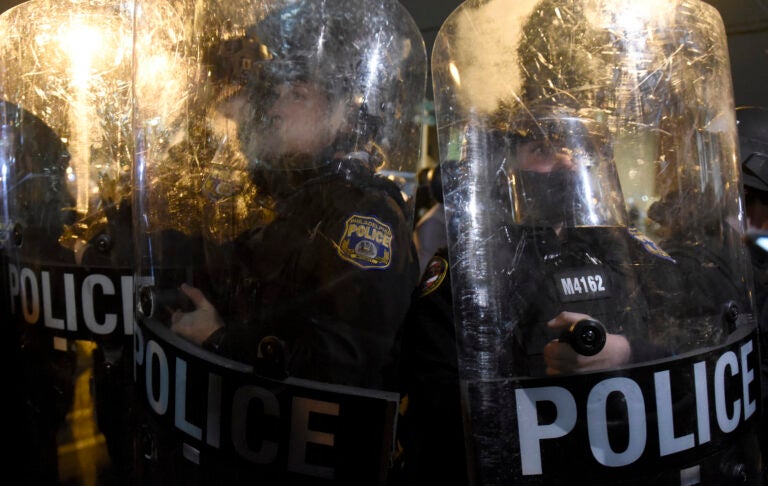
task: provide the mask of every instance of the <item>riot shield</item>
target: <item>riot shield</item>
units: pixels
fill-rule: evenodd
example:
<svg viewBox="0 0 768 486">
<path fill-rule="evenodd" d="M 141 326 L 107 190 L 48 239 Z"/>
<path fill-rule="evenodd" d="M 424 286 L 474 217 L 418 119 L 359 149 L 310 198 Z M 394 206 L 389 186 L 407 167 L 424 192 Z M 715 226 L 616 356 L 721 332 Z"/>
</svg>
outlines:
<svg viewBox="0 0 768 486">
<path fill-rule="evenodd" d="M 759 364 L 748 260 L 742 241 L 745 227 L 740 198 L 737 140 L 728 57 L 722 21 L 714 8 L 698 1 L 651 2 L 546 0 L 525 2 L 467 0 L 446 20 L 437 38 L 431 60 L 442 171 L 459 371 L 471 480 L 477 484 L 648 484 L 759 484 Z"/>
<path fill-rule="evenodd" d="M 127 411 L 124 393 L 130 368 L 123 365 L 123 348 L 131 343 L 133 298 L 129 193 L 131 154 L 130 107 L 130 75 L 132 12 L 119 2 L 68 2 L 34 0 L 10 9 L 0 16 L 2 70 L 0 75 L 2 170 L 3 299 L 8 302 L 5 325 L 13 326 L 16 370 L 22 376 L 19 394 L 22 432 L 19 443 L 23 459 L 17 472 L 26 482 L 50 484 L 74 481 L 117 484 L 128 481 Z"/>
<path fill-rule="evenodd" d="M 419 271 L 410 243 L 416 165 L 419 159 L 420 115 L 426 80 L 425 45 L 412 19 L 398 3 L 390 0 L 301 1 L 141 2 L 137 5 L 135 49 L 136 164 L 134 174 L 139 287 L 136 296 L 140 315 L 135 342 L 137 406 L 143 410 L 137 470 L 142 482 L 169 484 L 192 480 L 205 483 L 321 484 L 356 481 L 376 485 L 386 481 L 399 399 L 392 382 L 400 327 Z"/>
</svg>

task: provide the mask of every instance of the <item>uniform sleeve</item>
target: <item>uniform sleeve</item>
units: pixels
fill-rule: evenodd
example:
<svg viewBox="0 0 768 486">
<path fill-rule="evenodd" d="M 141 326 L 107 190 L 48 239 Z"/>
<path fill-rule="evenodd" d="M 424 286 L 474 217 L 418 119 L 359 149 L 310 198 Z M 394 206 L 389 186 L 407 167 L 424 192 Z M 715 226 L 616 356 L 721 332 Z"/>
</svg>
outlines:
<svg viewBox="0 0 768 486">
<path fill-rule="evenodd" d="M 380 189 L 349 186 L 340 186 L 329 196 L 327 209 L 318 219 L 315 243 L 304 248 L 299 259 L 297 286 L 305 297 L 304 310 L 295 327 L 300 333 L 294 341 L 290 366 L 296 373 L 323 380 L 354 385 L 391 388 L 400 332 L 418 276 L 418 267 L 408 221 L 395 201 Z"/>
<path fill-rule="evenodd" d="M 413 296 L 413 301 L 405 322 L 401 368 L 402 394 L 407 397 L 407 404 L 398 433 L 404 456 L 404 466 L 409 479 L 419 484 L 464 484 L 467 476 L 461 407 L 456 340 L 447 253 L 443 247 L 428 261 L 423 277 Z"/>
</svg>

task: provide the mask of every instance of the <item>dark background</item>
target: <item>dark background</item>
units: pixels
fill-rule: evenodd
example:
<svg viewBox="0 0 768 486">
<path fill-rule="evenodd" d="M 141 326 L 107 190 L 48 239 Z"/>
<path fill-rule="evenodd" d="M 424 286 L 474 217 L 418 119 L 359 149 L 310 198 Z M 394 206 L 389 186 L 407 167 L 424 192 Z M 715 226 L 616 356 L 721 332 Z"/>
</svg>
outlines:
<svg viewBox="0 0 768 486">
<path fill-rule="evenodd" d="M 755 105 L 768 106 L 768 0 L 706 0 L 717 8 L 723 18 L 726 29 L 731 61 L 734 89 L 735 105 Z M 401 0 L 401 2 L 413 16 L 422 31 L 429 52 L 441 24 L 450 13 L 463 2 L 457 0 Z M 0 0 L 0 12 L 20 3 L 18 0 Z"/>
</svg>

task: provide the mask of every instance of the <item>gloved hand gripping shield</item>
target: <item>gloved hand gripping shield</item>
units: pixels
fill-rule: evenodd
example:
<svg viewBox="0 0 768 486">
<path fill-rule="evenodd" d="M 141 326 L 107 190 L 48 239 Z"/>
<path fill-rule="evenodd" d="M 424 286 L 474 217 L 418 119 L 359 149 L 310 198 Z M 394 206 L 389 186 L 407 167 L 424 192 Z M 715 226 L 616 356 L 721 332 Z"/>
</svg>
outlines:
<svg viewBox="0 0 768 486">
<path fill-rule="evenodd" d="M 63 481 L 58 470 L 78 476 L 95 473 L 66 462 L 67 456 L 57 457 L 57 449 L 71 448 L 69 427 L 93 431 L 88 437 L 78 437 L 96 444 L 82 453 L 109 460 L 95 466 L 103 474 L 108 466 L 121 475 L 127 462 L 126 417 L 122 349 L 130 340 L 133 324 L 130 191 L 132 140 L 130 123 L 132 11 L 119 2 L 101 1 L 90 2 L 33 0 L 7 10 L 0 17 L 2 71 L 0 75 L 0 102 L 2 187 L 0 193 L 4 294 L 9 314 L 3 322 L 15 328 L 22 385 L 25 435 L 20 441 L 26 463 L 19 468 L 26 481 L 36 483 Z M 88 393 L 87 376 L 93 376 L 93 395 Z M 89 417 L 87 424 L 75 423 L 73 417 Z M 88 398 L 73 402 L 74 394 Z"/>
<path fill-rule="evenodd" d="M 495 0 L 464 3 L 448 18 L 437 37 L 432 60 L 436 114 L 443 180 L 459 369 L 470 444 L 469 456 L 479 484 L 543 484 L 580 478 L 599 485 L 695 476 L 705 484 L 720 484 L 743 474 L 749 484 L 759 484 L 758 457 L 750 449 L 756 447 L 757 353 L 740 195 L 734 111 L 725 36 L 719 14 L 706 4 L 688 1 L 655 3 L 640 10 L 629 1 L 551 1 L 520 3 Z M 725 380 L 717 371 L 725 366 L 744 379 L 738 392 L 702 401 Z M 716 409 L 738 404 L 729 424 L 718 421 Z M 694 389 L 690 376 L 699 373 L 700 384 Z M 735 355 L 744 360 L 726 365 Z"/>
<path fill-rule="evenodd" d="M 141 367 L 151 365 L 149 342 L 159 342 L 166 353 L 187 353 L 201 368 L 239 370 L 225 379 L 235 389 L 254 380 L 275 394 L 284 420 L 296 380 L 309 380 L 322 388 L 332 384 L 355 387 L 357 400 L 371 389 L 389 390 L 387 372 L 417 272 L 410 244 L 416 164 L 419 158 L 420 118 L 426 78 L 426 57 L 423 41 L 412 19 L 398 3 L 389 0 L 303 1 L 139 2 L 137 9 L 136 58 L 136 197 L 140 285 L 137 295 L 140 315 L 136 354 Z M 384 394 L 385 400 L 373 401 L 389 410 L 368 422 L 376 425 L 355 451 L 326 447 L 329 455 L 314 472 L 295 469 L 295 458 L 286 459 L 286 437 L 270 437 L 276 444 L 275 455 L 263 461 L 228 434 L 217 448 L 195 436 L 184 439 L 204 456 L 225 454 L 244 467 L 233 473 L 272 477 L 379 474 L 381 449 L 369 454 L 380 433 L 393 425 L 396 395 Z M 160 459 L 147 453 L 161 469 L 169 464 L 160 447 Z M 208 397 L 197 396 L 187 401 L 204 408 Z M 349 422 L 342 430 L 366 430 Z M 202 467 L 201 475 L 222 473 Z M 223 410 L 231 404 L 225 391 Z M 355 419 L 342 413 L 342 422 Z"/>
</svg>

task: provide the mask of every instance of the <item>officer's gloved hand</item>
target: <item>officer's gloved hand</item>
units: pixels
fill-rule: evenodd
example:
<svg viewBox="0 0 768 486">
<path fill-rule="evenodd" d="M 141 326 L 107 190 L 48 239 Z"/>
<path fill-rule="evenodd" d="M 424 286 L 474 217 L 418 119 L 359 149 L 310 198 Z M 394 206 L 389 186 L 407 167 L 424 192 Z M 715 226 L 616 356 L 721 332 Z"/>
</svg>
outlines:
<svg viewBox="0 0 768 486">
<path fill-rule="evenodd" d="M 553 375 L 614 368 L 629 363 L 631 353 L 630 344 L 625 336 L 611 333 L 606 335 L 605 344 L 601 351 L 591 356 L 587 356 L 577 353 L 571 345 L 558 339 L 549 342 L 543 349 L 543 354 L 546 366 L 546 374 Z M 563 311 L 547 323 L 548 327 L 553 330 L 559 331 L 567 329 L 573 324 L 584 319 L 592 319 L 586 314 Z"/>
<path fill-rule="evenodd" d="M 195 310 L 191 312 L 184 312 L 177 310 L 172 314 L 170 330 L 195 343 L 201 345 L 215 332 L 223 327 L 223 323 L 217 311 L 200 290 L 186 284 L 181 284 L 181 291 L 195 304 Z"/>
</svg>

